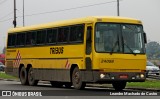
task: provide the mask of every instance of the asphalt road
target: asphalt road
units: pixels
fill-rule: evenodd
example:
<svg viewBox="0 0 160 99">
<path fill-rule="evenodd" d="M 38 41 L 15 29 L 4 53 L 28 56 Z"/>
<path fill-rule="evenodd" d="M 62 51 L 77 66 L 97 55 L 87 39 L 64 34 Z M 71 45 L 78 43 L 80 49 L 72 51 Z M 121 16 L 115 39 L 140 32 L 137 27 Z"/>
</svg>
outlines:
<svg viewBox="0 0 160 99">
<path fill-rule="evenodd" d="M 49 96 L 54 96 L 54 99 L 106 99 L 106 97 L 112 99 L 134 99 L 140 97 L 139 99 L 150 99 L 152 97 L 154 99 L 159 99 L 160 97 L 160 96 L 128 96 L 111 96 L 112 93 L 119 93 L 114 90 L 115 89 L 109 88 L 104 88 L 90 87 L 86 87 L 86 89 L 82 90 L 76 90 L 72 88 L 69 89 L 65 88 L 55 88 L 50 85 L 51 84 L 44 83 L 40 83 L 36 86 L 25 86 L 20 84 L 20 82 L 16 81 L 8 81 L 0 80 L 0 89 L 1 91 L 6 90 L 28 91 L 30 90 L 34 91 L 38 91 L 42 92 L 43 97 L 44 96 L 43 94 L 47 95 L 48 92 Z M 120 93 L 126 92 L 130 93 L 135 92 L 133 93 L 139 92 L 140 94 L 141 90 L 123 89 L 125 90 Z M 4 98 L 6 97 L 0 97 L 0 99 Z M 52 97 L 47 97 L 47 99 L 49 99 Z M 147 91 L 151 93 L 153 92 L 149 91 Z M 36 99 L 40 99 L 41 99 L 40 97 Z M 35 99 L 37 98 L 35 96 L 34 99 Z M 13 96 L 12 99 L 14 99 Z M 44 97 L 42 98 L 44 99 Z M 53 99 L 53 97 L 51 98 Z"/>
</svg>

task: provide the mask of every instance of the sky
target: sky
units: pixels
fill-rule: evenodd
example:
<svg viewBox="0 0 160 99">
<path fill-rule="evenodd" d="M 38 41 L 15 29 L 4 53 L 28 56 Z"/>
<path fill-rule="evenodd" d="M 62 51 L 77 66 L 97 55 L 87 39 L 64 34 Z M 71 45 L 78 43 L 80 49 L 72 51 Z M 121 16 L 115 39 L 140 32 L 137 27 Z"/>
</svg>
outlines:
<svg viewBox="0 0 160 99">
<path fill-rule="evenodd" d="M 57 21 L 65 20 L 84 17 L 89 16 L 117 16 L 117 0 L 24 0 L 24 10 L 25 18 L 24 16 L 25 22 L 25 26 L 40 24 Z M 160 42 L 160 0 L 120 0 L 120 16 L 125 17 L 129 17 L 138 19 L 142 21 L 144 27 L 144 31 L 146 32 L 148 40 L 153 41 Z M 7 34 L 8 29 L 13 28 L 13 14 L 14 16 L 13 9 L 14 5 L 13 7 L 14 0 L 0 0 L 0 52 L 1 54 L 2 50 L 6 44 Z M 17 27 L 19 27 L 23 26 L 23 16 L 22 18 L 23 12 L 23 0 L 16 0 L 16 4 L 17 10 L 16 9 L 17 15 Z"/>
</svg>

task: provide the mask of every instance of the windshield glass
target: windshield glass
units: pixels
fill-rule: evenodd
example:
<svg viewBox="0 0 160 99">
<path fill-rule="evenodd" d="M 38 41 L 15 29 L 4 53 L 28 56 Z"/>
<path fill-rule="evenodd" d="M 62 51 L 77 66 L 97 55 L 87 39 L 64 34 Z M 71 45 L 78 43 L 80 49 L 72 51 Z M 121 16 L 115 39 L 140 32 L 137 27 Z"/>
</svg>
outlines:
<svg viewBox="0 0 160 99">
<path fill-rule="evenodd" d="M 125 24 L 107 23 L 98 23 L 96 24 L 95 35 L 95 48 L 97 52 L 107 52 L 111 53 L 115 52 L 120 53 L 129 53 L 133 54 L 144 53 L 144 49 L 143 34 L 143 30 L 141 25 Z"/>
<path fill-rule="evenodd" d="M 143 46 L 143 40 L 142 42 L 143 38 L 143 34 L 142 36 L 143 33 L 142 26 L 138 25 L 133 25 L 123 24 L 122 27 L 122 33 L 124 45 L 124 53 L 131 53 L 130 48 L 133 52 L 134 53 L 144 53 Z"/>
</svg>

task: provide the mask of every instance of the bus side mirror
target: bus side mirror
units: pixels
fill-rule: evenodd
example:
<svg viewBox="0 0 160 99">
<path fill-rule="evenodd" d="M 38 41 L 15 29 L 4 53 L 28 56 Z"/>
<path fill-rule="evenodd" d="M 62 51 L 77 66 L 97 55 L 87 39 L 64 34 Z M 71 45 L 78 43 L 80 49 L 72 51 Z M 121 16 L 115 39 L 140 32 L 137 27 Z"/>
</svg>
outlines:
<svg viewBox="0 0 160 99">
<path fill-rule="evenodd" d="M 144 38 L 144 42 L 146 45 L 147 41 L 146 33 L 143 33 Z"/>
</svg>

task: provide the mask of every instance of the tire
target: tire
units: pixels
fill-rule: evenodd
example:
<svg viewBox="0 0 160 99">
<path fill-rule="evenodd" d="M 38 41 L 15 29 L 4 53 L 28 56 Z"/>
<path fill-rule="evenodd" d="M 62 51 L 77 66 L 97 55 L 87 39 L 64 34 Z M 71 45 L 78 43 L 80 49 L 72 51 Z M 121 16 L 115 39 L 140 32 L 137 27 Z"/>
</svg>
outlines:
<svg viewBox="0 0 160 99">
<path fill-rule="evenodd" d="M 22 67 L 20 71 L 19 77 L 20 77 L 21 84 L 24 85 L 28 85 L 28 81 L 27 72 L 25 68 L 26 67 Z"/>
<path fill-rule="evenodd" d="M 126 82 L 113 82 L 112 85 L 116 91 L 121 91 L 125 88 L 126 84 Z"/>
<path fill-rule="evenodd" d="M 50 81 L 50 82 L 53 88 L 54 87 L 61 88 L 63 85 L 63 83 L 61 82 L 54 81 Z"/>
<path fill-rule="evenodd" d="M 159 73 L 156 73 L 156 75 L 159 75 Z"/>
<path fill-rule="evenodd" d="M 28 72 L 28 82 L 30 86 L 36 86 L 38 84 L 38 80 L 35 80 L 34 75 L 33 68 L 30 68 Z"/>
<path fill-rule="evenodd" d="M 74 88 L 79 90 L 80 89 L 84 89 L 86 85 L 86 83 L 84 82 L 82 82 L 82 80 L 79 69 L 77 68 L 79 67 L 75 67 L 72 74 L 72 83 L 74 87 Z"/>
</svg>

